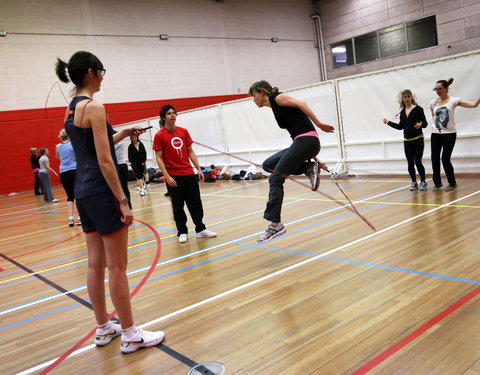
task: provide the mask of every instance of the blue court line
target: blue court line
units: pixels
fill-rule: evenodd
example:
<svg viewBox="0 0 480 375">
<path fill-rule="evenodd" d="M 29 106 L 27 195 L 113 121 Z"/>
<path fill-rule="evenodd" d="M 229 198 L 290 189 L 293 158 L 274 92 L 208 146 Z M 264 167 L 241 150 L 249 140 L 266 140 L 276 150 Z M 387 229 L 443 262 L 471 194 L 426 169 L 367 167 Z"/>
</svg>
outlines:
<svg viewBox="0 0 480 375">
<path fill-rule="evenodd" d="M 145 284 L 149 283 L 153 281 L 173 275 L 187 270 L 198 266 L 202 265 L 242 252 L 256 246 L 250 244 L 243 248 L 220 256 L 198 263 L 155 277 L 147 280 Z M 68 306 L 39 315 L 35 316 L 13 324 L 0 328 L 0 331 L 3 331 L 31 321 L 39 319 L 76 306 L 81 306 L 77 303 Z M 129 288 L 135 288 L 138 284 L 129 285 Z M 60 295 L 60 293 L 55 295 Z M 28 305 L 27 303 L 23 305 Z M 42 301 L 43 299 L 38 300 Z"/>
<path fill-rule="evenodd" d="M 299 233 L 310 229 L 320 225 L 328 223 L 332 221 L 341 219 L 349 215 L 355 214 L 353 212 L 349 212 L 335 217 L 322 222 L 318 222 L 310 226 L 305 227 L 301 229 L 291 232 L 284 236 L 284 237 Z M 399 199 L 404 197 L 410 195 L 416 194 L 418 192 L 410 192 L 410 191 L 402 195 L 393 197 L 385 201 L 387 202 Z M 258 215 L 256 214 L 251 214 L 238 219 L 232 220 L 227 223 L 221 223 L 214 226 L 213 227 L 221 226 L 233 223 L 233 222 L 244 219 L 251 216 Z M 60 271 L 69 268 L 76 266 L 74 265 L 70 266 L 66 266 L 65 268 L 60 268 L 44 273 L 47 275 L 51 273 Z M 11 282 L 2 285 L 5 286 L 31 278 L 34 276 L 30 276 L 20 280 L 15 280 Z M 358 210 L 360 211 L 382 205 L 381 203 L 377 203 L 369 206 Z M 290 205 L 294 205 L 304 203 L 304 201 L 300 201 Z M 349 206 L 349 204 L 345 204 L 339 207 L 344 207 Z M 131 250 L 143 247 L 143 246 L 131 248 Z M 305 194 L 317 194 L 313 192 L 309 192 Z M 362 185 L 367 185 L 372 183 L 366 183 Z M 335 189 L 334 185 L 330 189 Z M 174 238 L 170 238 L 166 240 L 171 240 Z M 83 262 L 78 264 L 83 264 Z"/>
<path fill-rule="evenodd" d="M 404 196 L 410 195 L 415 193 L 417 192 L 409 192 L 407 193 L 397 197 L 392 197 L 389 201 L 398 199 Z M 190 254 L 198 253 L 196 252 L 202 252 L 207 250 L 210 248 L 208 248 L 204 249 L 198 250 Z M 381 204 L 374 204 L 374 205 L 364 208 L 365 209 L 366 209 L 380 205 Z M 318 223 L 314 225 L 307 228 L 309 228 L 321 225 L 323 223 Z M 171 259 L 170 261 L 175 259 L 184 257 L 186 255 L 183 255 L 176 258 Z M 254 247 L 259 245 L 256 245 L 248 244 L 249 247 Z M 293 232 L 292 233 L 300 232 L 307 229 L 304 229 Z M 194 265 L 189 267 L 190 268 L 197 266 L 198 265 Z M 156 264 L 158 265 L 165 262 L 160 262 Z M 341 217 L 345 216 L 346 215 L 341 215 Z M 203 262 L 199 264 L 203 264 L 205 262 Z M 350 213 L 348 214 L 352 214 L 354 213 Z M 148 245 L 144 245 L 142 246 L 146 246 Z M 219 245 L 215 245 L 216 247 Z M 327 222 L 331 220 L 326 221 Z"/>
<path fill-rule="evenodd" d="M 431 273 L 412 270 L 396 267 L 382 265 L 366 262 L 358 261 L 342 258 L 327 256 L 322 256 L 321 258 L 333 260 L 350 263 L 385 269 L 415 274 L 426 276 L 451 280 L 475 284 L 480 284 L 480 281 L 454 277 Z M 262 245 L 258 245 L 258 247 L 278 251 L 291 253 L 313 257 L 318 256 L 318 254 L 304 252 L 285 249 Z M 244 243 L 239 241 L 235 243 L 244 244 Z"/>
<path fill-rule="evenodd" d="M 72 307 L 80 305 L 81 304 L 77 303 L 72 305 L 68 306 L 39 315 L 35 316 L 19 322 L 3 327 L 0 328 L 0 332 L 17 326 L 32 321 L 51 315 L 55 313 L 63 311 Z"/>
<path fill-rule="evenodd" d="M 256 216 L 258 213 L 253 213 L 250 215 L 244 216 L 235 220 L 231 220 L 225 223 L 220 223 L 211 227 L 218 227 L 236 222 L 252 216 Z M 30 267 L 33 269 L 56 263 L 63 261 L 61 260 L 58 260 Z M 264 207 L 264 204 L 263 204 L 245 210 L 237 211 L 233 214 L 236 215 L 239 213 L 255 209 L 255 207 Z M 147 236 L 130 240 L 128 242 L 136 241 L 153 237 L 153 234 Z M 2 276 L 6 276 L 22 272 L 21 270 L 17 270 L 9 273 L 3 273 Z M 168 232 L 176 232 L 176 230 L 172 230 L 163 228 L 152 227 L 157 230 L 162 230 Z M 316 195 L 319 193 L 312 192 L 308 192 L 298 196 L 300 197 L 308 195 Z M 231 216 L 231 214 L 213 218 L 204 222 L 212 221 L 216 220 L 225 216 Z M 76 255 L 71 257 L 63 258 L 65 260 L 71 259 L 77 257 L 88 254 L 84 253 L 81 255 Z M 2 284 L 3 285 L 9 285 L 15 282 L 25 280 L 24 279 L 20 280 L 16 280 L 10 283 Z M 147 227 L 142 224 L 137 223 L 133 224 L 140 227 Z M 305 202 L 301 201 L 289 205 L 296 205 Z M 59 271 L 67 268 L 59 268 L 59 269 L 51 271 L 49 272 Z M 335 190 L 335 186 L 331 186 L 328 190 Z M 371 184 L 370 181 L 369 183 L 361 184 L 360 187 L 362 186 Z M 194 232 L 193 226 L 189 226 L 192 228 L 188 232 Z M 162 241 L 172 240 L 174 238 L 169 238 Z M 343 190 L 349 190 L 349 187 Z M 137 249 L 135 247 L 129 250 Z M 30 277 L 24 278 L 29 279 Z M 355 186 L 356 189 L 358 186 Z"/>
</svg>

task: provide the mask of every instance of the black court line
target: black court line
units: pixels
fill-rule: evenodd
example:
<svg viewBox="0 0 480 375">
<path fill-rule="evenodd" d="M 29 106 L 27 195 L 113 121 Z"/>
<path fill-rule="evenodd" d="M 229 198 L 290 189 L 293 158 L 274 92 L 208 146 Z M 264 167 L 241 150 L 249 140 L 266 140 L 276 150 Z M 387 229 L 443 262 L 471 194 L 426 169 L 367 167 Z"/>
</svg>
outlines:
<svg viewBox="0 0 480 375">
<path fill-rule="evenodd" d="M 93 311 L 93 306 L 89 302 L 74 294 L 52 281 L 48 279 L 43 276 L 36 273 L 32 270 L 7 256 L 0 252 L 0 256 L 6 260 L 50 286 L 55 289 L 63 293 L 67 296 L 71 298 L 82 305 Z M 191 359 L 176 351 L 164 344 L 157 344 L 156 347 L 173 358 L 186 365 L 192 367 L 198 366 L 199 364 Z M 197 369 L 203 374 L 208 375 L 216 375 L 208 369 L 202 366 Z M 119 319 L 113 318 L 114 321 L 119 322 Z"/>
<path fill-rule="evenodd" d="M 6 260 L 11 263 L 40 280 L 57 290 L 71 298 L 77 302 L 83 305 L 93 311 L 93 308 L 91 304 L 80 297 L 70 292 L 64 288 L 50 280 L 41 275 L 36 273 L 32 270 L 7 256 L 0 252 L 0 256 Z"/>
</svg>

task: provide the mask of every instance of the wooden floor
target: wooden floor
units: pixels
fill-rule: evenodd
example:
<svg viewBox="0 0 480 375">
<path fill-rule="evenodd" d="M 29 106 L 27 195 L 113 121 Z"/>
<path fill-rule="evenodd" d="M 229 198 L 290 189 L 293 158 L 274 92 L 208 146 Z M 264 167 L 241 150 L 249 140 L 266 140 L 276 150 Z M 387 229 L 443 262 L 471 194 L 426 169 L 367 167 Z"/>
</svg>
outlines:
<svg viewBox="0 0 480 375">
<path fill-rule="evenodd" d="M 410 192 L 407 178 L 356 178 L 339 182 L 363 215 L 378 229 L 374 232 L 348 209 L 298 184 L 287 182 L 282 218 L 288 230 L 287 234 L 262 246 L 256 245 L 256 238 L 267 226 L 262 217 L 268 191 L 268 180 L 201 184 L 206 226 L 219 234 L 215 239 L 198 239 L 191 233 L 188 244 L 178 244 L 169 199 L 164 197 L 165 185 L 153 185 L 145 198 L 132 191 L 135 217 L 154 227 L 161 236 L 161 257 L 152 274 L 133 299 L 136 324 L 146 329 L 166 331 L 165 347 L 147 349 L 128 355 L 121 355 L 118 338 L 103 349 L 95 347 L 92 339 L 51 370 L 52 374 L 137 374 L 186 375 L 193 364 L 212 361 L 222 363 L 228 374 L 248 375 L 401 374 L 480 375 L 480 178 L 462 178 L 458 180 L 459 188 L 451 192 Z M 38 373 L 79 341 L 96 326 L 86 290 L 86 248 L 80 227 L 68 228 L 65 198 L 62 188 L 55 188 L 54 195 L 61 200 L 56 204 L 45 203 L 30 192 L 0 198 L 0 285 L 1 374 Z M 129 278 L 132 289 L 142 280 L 155 258 L 158 243 L 148 227 L 137 223 L 131 227 L 129 241 Z M 341 201 L 342 197 L 332 181 L 323 179 L 320 190 Z M 57 287 L 70 291 L 70 296 L 58 291 Z"/>
</svg>

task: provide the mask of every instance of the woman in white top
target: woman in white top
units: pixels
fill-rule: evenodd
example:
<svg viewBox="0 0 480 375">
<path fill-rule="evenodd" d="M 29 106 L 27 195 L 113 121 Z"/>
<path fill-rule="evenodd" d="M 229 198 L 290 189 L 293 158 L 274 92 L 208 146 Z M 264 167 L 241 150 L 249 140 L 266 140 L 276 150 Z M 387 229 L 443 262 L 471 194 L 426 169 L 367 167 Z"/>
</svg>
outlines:
<svg viewBox="0 0 480 375">
<path fill-rule="evenodd" d="M 45 202 L 58 202 L 58 199 L 54 198 L 51 187 L 51 183 L 49 175 L 50 171 L 58 177 L 57 172 L 53 170 L 50 166 L 48 155 L 49 155 L 49 150 L 46 148 L 41 148 L 39 151 L 41 156 L 39 159 L 39 163 L 40 167 L 39 172 L 39 176 L 42 182 L 44 187 L 43 192 L 44 190 L 44 198 Z"/>
<path fill-rule="evenodd" d="M 456 136 L 455 107 L 460 106 L 466 108 L 474 108 L 478 106 L 480 102 L 480 97 L 473 101 L 468 101 L 462 100 L 458 97 L 452 97 L 448 95 L 449 87 L 453 81 L 453 77 L 448 80 L 441 80 L 437 81 L 434 89 L 439 97 L 430 102 L 430 107 L 433 119 L 431 143 L 431 154 L 434 186 L 432 190 L 436 191 L 441 190 L 442 184 L 440 173 L 440 159 L 441 161 L 449 184 L 444 191 L 454 190 L 457 186 L 453 166 L 451 162 L 451 157 L 456 140 Z"/>
</svg>

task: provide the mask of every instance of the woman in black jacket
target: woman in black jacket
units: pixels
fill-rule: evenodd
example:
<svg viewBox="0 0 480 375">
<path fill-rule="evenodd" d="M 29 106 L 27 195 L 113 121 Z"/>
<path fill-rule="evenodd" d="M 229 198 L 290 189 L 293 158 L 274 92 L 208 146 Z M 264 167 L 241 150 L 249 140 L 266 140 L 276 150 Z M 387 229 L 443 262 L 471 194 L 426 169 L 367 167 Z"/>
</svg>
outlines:
<svg viewBox="0 0 480 375">
<path fill-rule="evenodd" d="M 422 162 L 424 147 L 424 135 L 422 129 L 426 127 L 427 123 L 423 108 L 417 104 L 411 90 L 405 89 L 399 95 L 399 104 L 402 109 L 400 113 L 400 122 L 397 124 L 384 118 L 383 122 L 396 129 L 404 131 L 404 149 L 408 164 L 408 171 L 412 181 L 409 191 L 414 191 L 419 190 L 423 191 L 427 190 L 427 184 L 425 180 L 425 169 Z M 416 178 L 415 165 L 421 180 L 420 185 L 417 184 Z"/>
<path fill-rule="evenodd" d="M 130 136 L 131 143 L 128 148 L 128 160 L 135 175 L 137 182 L 138 187 L 137 188 L 141 197 L 147 194 L 146 187 L 147 189 L 147 181 L 144 181 L 144 176 L 146 172 L 146 163 L 147 155 L 146 150 L 143 144 L 137 136 Z"/>
</svg>

